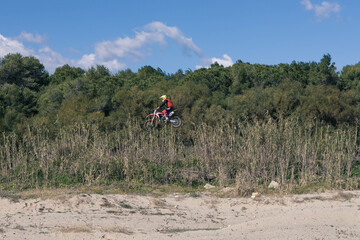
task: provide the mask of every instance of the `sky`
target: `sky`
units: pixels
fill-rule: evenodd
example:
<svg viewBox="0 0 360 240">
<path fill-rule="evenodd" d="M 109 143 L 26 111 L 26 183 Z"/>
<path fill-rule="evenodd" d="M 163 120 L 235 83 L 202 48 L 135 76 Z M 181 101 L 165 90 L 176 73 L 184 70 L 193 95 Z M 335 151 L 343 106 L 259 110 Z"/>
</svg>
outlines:
<svg viewBox="0 0 360 240">
<path fill-rule="evenodd" d="M 129 68 L 134 72 L 147 65 L 170 74 L 175 73 L 180 69 L 184 71 L 207 67 L 216 62 L 227 67 L 239 61 L 255 64 L 265 64 L 274 65 L 282 63 L 320 61 L 324 54 L 330 54 L 339 72 L 344 66 L 357 64 L 360 60 L 360 1 L 356 0 L 319 1 L 315 0 L 224 0 L 220 1 L 208 0 L 53 0 L 13 0 L 1 1 L 0 28 L 0 59 L 10 53 L 19 53 L 25 56 L 35 56 L 51 75 L 56 68 L 67 64 L 87 70 L 90 66 L 105 65 L 113 74 Z"/>
</svg>

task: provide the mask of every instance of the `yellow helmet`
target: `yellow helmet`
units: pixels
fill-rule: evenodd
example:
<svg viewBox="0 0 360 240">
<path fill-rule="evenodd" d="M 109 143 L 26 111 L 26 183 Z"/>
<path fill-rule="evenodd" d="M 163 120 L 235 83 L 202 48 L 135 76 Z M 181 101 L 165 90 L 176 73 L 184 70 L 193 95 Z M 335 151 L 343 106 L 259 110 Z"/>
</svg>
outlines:
<svg viewBox="0 0 360 240">
<path fill-rule="evenodd" d="M 161 101 L 163 101 L 167 98 L 166 95 L 163 95 L 159 98 L 163 100 Z"/>
</svg>

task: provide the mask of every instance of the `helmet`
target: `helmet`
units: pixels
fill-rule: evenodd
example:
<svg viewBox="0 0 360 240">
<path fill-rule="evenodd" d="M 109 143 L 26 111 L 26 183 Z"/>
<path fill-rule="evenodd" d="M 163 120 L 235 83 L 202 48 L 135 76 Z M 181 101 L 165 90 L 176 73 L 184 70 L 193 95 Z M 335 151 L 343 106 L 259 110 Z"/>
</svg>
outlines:
<svg viewBox="0 0 360 240">
<path fill-rule="evenodd" d="M 163 100 L 161 101 L 163 101 L 167 98 L 166 95 L 163 95 L 159 98 Z"/>
</svg>

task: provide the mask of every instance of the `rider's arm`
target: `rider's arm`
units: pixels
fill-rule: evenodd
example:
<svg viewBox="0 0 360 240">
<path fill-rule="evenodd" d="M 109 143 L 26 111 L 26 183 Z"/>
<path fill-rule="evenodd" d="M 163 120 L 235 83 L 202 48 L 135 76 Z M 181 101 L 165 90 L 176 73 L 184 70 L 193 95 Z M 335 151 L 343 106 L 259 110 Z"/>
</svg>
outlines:
<svg viewBox="0 0 360 240">
<path fill-rule="evenodd" d="M 162 102 L 162 104 L 157 108 L 160 108 L 164 106 L 168 101 L 169 100 L 166 100 Z"/>
</svg>

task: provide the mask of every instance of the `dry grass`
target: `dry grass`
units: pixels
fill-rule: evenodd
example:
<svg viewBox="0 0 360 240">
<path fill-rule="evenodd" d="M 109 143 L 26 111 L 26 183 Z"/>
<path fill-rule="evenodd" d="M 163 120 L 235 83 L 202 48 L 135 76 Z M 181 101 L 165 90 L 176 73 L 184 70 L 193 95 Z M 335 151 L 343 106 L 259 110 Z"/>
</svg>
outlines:
<svg viewBox="0 0 360 240">
<path fill-rule="evenodd" d="M 165 229 L 159 230 L 159 232 L 167 234 L 176 233 L 180 233 L 192 231 L 213 231 L 221 229 L 222 228 L 195 228 L 197 229 L 189 228 L 176 228 L 172 229 Z"/>
<path fill-rule="evenodd" d="M 26 230 L 24 227 L 20 225 L 16 225 L 14 228 L 14 229 L 24 231 Z"/>
<path fill-rule="evenodd" d="M 56 228 L 53 230 L 57 232 L 68 233 L 91 233 L 92 231 L 92 229 L 91 228 L 87 226 L 83 226 L 79 225 L 80 226 L 76 226 L 62 227 Z"/>
<path fill-rule="evenodd" d="M 159 199 L 153 199 L 152 201 L 155 207 L 158 208 L 164 208 L 168 206 L 168 205 L 165 200 Z"/>
<path fill-rule="evenodd" d="M 243 122 L 233 123 L 221 122 L 216 126 L 200 124 L 188 133 L 180 129 L 165 128 L 147 133 L 136 124 L 129 123 L 129 127 L 120 131 L 102 131 L 95 125 L 79 124 L 71 128 L 61 129 L 55 136 L 46 129 L 29 129 L 20 136 L 15 134 L 3 135 L 0 139 L 0 180 L 2 188 L 11 189 L 19 189 L 30 188 L 34 189 L 59 188 L 80 185 L 93 187 L 119 183 L 123 184 L 123 189 L 136 192 L 142 190 L 146 184 L 162 185 L 171 184 L 194 187 L 210 182 L 221 187 L 235 185 L 239 195 L 247 196 L 257 189 L 265 187 L 273 180 L 280 183 L 281 191 L 290 192 L 318 183 L 322 183 L 330 188 L 347 189 L 359 188 L 359 176 L 353 176 L 352 172 L 360 160 L 358 134 L 357 128 L 343 128 L 335 129 L 310 122 L 304 124 L 294 120 L 281 120 L 277 122 L 270 120 L 259 122 Z M 186 139 L 192 139 L 190 145 Z M 102 188 L 98 193 L 104 193 Z"/>
<path fill-rule="evenodd" d="M 117 226 L 114 227 L 103 227 L 100 229 L 104 232 L 105 232 L 122 233 L 128 235 L 134 234 L 132 233 L 134 232 L 129 229 L 125 227 Z"/>
<path fill-rule="evenodd" d="M 84 226 L 80 225 L 78 226 L 74 226 L 55 228 L 56 233 L 57 232 L 68 233 L 91 233 L 94 229 L 88 226 Z M 98 230 L 104 231 L 103 232 L 122 233 L 128 235 L 134 234 L 132 233 L 134 232 L 125 227 L 117 226 L 113 226 L 115 227 L 102 227 Z"/>
<path fill-rule="evenodd" d="M 342 200 L 349 201 L 353 198 L 356 197 L 354 194 L 345 192 L 338 192 L 338 194 L 331 199 L 338 200 Z"/>
<path fill-rule="evenodd" d="M 320 201 L 350 201 L 352 198 L 357 197 L 357 196 L 351 193 L 341 191 L 334 195 L 329 197 L 321 196 L 315 196 L 305 197 L 301 199 L 296 198 L 292 201 L 295 203 L 303 203 L 306 201 L 311 201 L 315 200 Z"/>
</svg>

